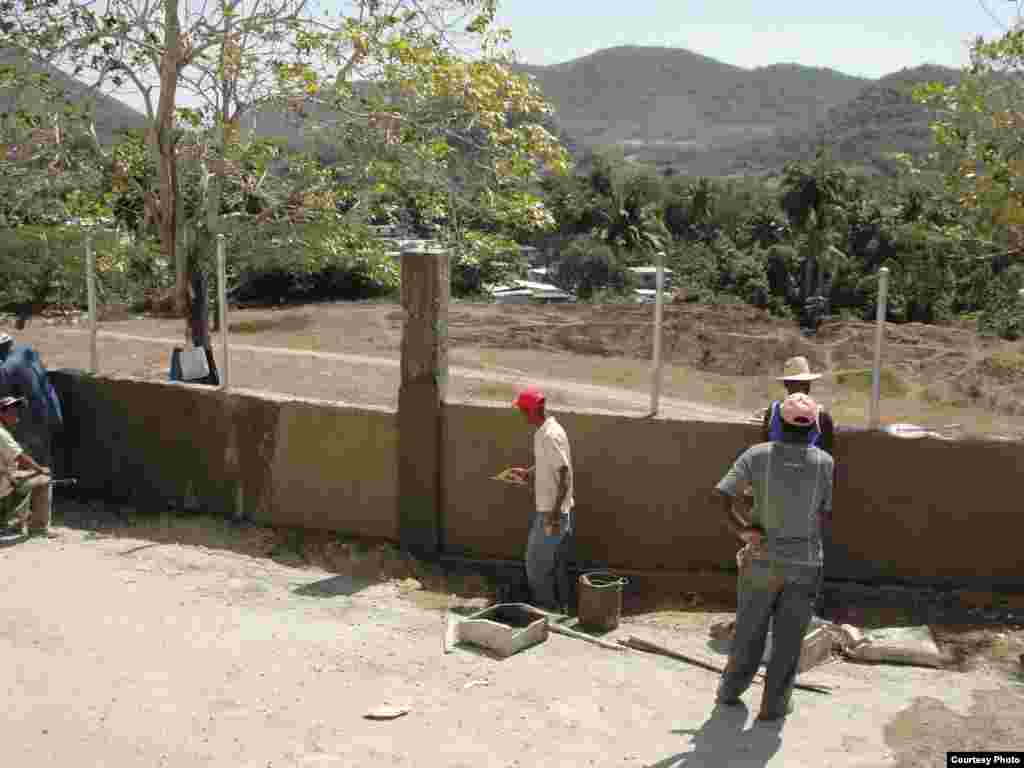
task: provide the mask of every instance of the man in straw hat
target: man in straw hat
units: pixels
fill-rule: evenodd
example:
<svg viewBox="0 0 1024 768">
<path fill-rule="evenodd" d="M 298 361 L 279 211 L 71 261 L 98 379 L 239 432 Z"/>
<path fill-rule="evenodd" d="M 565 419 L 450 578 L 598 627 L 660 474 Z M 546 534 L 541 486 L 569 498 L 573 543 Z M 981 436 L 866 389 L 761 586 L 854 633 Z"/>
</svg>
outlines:
<svg viewBox="0 0 1024 768">
<path fill-rule="evenodd" d="M 820 378 L 822 374 L 812 373 L 806 357 L 798 356 L 787 360 L 784 365 L 783 375 L 776 379 L 782 381 L 788 395 L 799 393 L 810 395 L 812 382 Z M 825 409 L 820 409 L 814 426 L 808 433 L 809 444 L 815 445 L 833 456 L 834 423 L 831 416 Z M 762 425 L 764 442 L 778 441 L 782 439 L 782 422 L 780 413 L 781 401 L 774 401 L 765 412 Z"/>
<path fill-rule="evenodd" d="M 25 512 L 29 506 L 28 531 L 30 536 L 52 536 L 49 531 L 51 515 L 50 494 L 50 469 L 40 465 L 24 451 L 11 435 L 9 429 L 18 422 L 19 415 L 18 411 L 25 399 L 8 396 L 0 399 L 0 524 L 7 525 L 14 521 L 17 535 L 23 532 Z"/>
<path fill-rule="evenodd" d="M 565 430 L 546 410 L 546 401 L 542 392 L 528 387 L 517 396 L 514 405 L 534 429 L 534 465 L 528 468 L 512 468 L 510 476 L 524 482 L 532 476 L 534 480 L 535 512 L 530 529 L 526 554 L 526 570 L 528 583 L 534 602 L 543 607 L 559 609 L 571 608 L 571 590 L 567 566 L 573 531 L 574 484 L 570 445 Z"/>
<path fill-rule="evenodd" d="M 768 631 L 772 627 L 773 643 L 758 720 L 776 721 L 791 713 L 791 698 L 803 642 L 823 580 L 822 522 L 831 509 L 834 465 L 831 455 L 810 443 L 810 431 L 816 427 L 820 407 L 806 393 L 790 394 L 780 405 L 781 441 L 760 443 L 744 451 L 714 490 L 722 504 L 730 528 L 744 544 L 747 554 L 740 569 L 735 633 L 728 664 L 718 687 L 717 701 L 723 706 L 736 706 L 751 684 L 763 658 Z M 740 487 L 752 485 L 756 503 L 748 520 L 733 505 Z"/>
</svg>

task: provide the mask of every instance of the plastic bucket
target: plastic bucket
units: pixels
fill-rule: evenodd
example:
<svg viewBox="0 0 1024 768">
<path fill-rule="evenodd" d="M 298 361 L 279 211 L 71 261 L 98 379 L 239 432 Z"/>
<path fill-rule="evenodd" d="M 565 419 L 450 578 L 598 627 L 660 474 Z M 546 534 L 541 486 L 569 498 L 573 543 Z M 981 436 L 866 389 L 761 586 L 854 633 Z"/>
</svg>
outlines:
<svg viewBox="0 0 1024 768">
<path fill-rule="evenodd" d="M 578 616 L 580 624 L 587 628 L 605 631 L 611 631 L 618 627 L 622 611 L 623 599 L 623 589 L 628 579 L 606 571 L 584 573 L 578 579 Z"/>
</svg>

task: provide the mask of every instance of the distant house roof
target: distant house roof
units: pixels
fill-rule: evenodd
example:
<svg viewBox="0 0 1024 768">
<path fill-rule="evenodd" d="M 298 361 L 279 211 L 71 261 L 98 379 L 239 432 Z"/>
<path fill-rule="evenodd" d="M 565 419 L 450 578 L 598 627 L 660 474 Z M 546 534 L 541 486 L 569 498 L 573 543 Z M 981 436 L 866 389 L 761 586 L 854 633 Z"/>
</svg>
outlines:
<svg viewBox="0 0 1024 768">
<path fill-rule="evenodd" d="M 628 268 L 633 272 L 637 274 L 656 274 L 657 270 L 657 266 L 646 265 L 648 266 L 641 266 Z M 674 271 L 666 267 L 664 270 L 664 274 L 672 274 Z"/>
<path fill-rule="evenodd" d="M 551 284 L 520 280 L 515 280 L 509 285 L 501 285 L 491 286 L 488 290 L 493 296 L 505 296 L 515 294 L 528 294 L 540 298 L 572 298 L 571 294 Z"/>
</svg>

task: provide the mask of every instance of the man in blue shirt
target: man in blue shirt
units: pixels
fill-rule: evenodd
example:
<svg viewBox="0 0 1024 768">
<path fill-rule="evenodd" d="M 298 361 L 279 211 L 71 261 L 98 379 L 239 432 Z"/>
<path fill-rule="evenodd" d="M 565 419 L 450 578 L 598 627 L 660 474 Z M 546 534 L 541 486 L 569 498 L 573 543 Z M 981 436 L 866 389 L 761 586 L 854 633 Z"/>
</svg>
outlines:
<svg viewBox="0 0 1024 768">
<path fill-rule="evenodd" d="M 725 706 L 738 705 L 757 672 L 763 657 L 768 631 L 772 627 L 773 643 L 758 720 L 771 721 L 783 718 L 791 711 L 791 697 L 803 643 L 822 581 L 822 528 L 832 507 L 833 460 L 824 450 L 809 444 L 809 434 L 815 425 L 819 407 L 807 394 L 797 393 L 788 396 L 779 409 L 782 426 L 781 441 L 760 443 L 744 452 L 714 490 L 724 507 L 729 526 L 745 545 L 741 553 L 735 633 L 729 661 L 718 688 L 718 701 Z M 753 488 L 754 503 L 749 520 L 742 516 L 733 502 L 745 485 Z"/>
<path fill-rule="evenodd" d="M 821 374 L 812 373 L 808 361 L 805 357 L 793 357 L 785 362 L 783 374 L 779 379 L 785 387 L 787 396 L 799 392 L 810 396 L 812 382 L 821 378 Z M 807 433 L 809 443 L 820 448 L 830 455 L 833 455 L 834 425 L 832 417 L 824 408 L 820 408 L 815 424 Z M 773 401 L 765 412 L 762 427 L 764 442 L 778 441 L 782 440 L 782 422 L 780 412 L 781 401 Z"/>
<path fill-rule="evenodd" d="M 29 453 L 44 465 L 51 466 L 53 457 L 52 442 L 52 433 L 62 427 L 62 412 L 58 397 L 49 380 L 47 372 L 35 350 L 26 345 L 16 344 L 9 334 L 0 332 L 0 397 L 10 396 L 24 399 L 27 407 L 15 430 L 14 436 Z"/>
</svg>

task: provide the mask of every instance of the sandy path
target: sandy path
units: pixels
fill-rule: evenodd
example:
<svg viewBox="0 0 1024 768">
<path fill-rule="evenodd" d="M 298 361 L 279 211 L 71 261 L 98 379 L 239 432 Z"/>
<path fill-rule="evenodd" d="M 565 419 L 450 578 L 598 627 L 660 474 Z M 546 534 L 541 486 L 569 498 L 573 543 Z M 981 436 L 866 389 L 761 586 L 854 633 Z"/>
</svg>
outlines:
<svg viewBox="0 0 1024 768">
<path fill-rule="evenodd" d="M 442 654 L 440 615 L 400 596 L 398 585 L 370 583 L 223 552 L 120 538 L 101 538 L 62 528 L 62 540 L 29 542 L 1 549 L 0 690 L 5 693 L 0 735 L 12 765 L 29 768 L 57 765 L 276 768 L 296 766 L 495 766 L 767 766 L 885 766 L 902 747 L 886 743 L 889 722 L 911 716 L 913 702 L 932 701 L 920 727 L 954 717 L 964 727 L 928 735 L 915 754 L 931 761 L 965 732 L 986 740 L 986 749 L 1010 748 L 1001 729 L 978 732 L 971 715 L 983 700 L 998 703 L 1006 718 L 1020 717 L 1021 696 L 993 678 L 928 670 L 832 665 L 812 676 L 839 687 L 834 697 L 798 693 L 799 714 L 782 729 L 752 724 L 749 711 L 709 719 L 716 675 L 644 654 L 617 654 L 558 635 L 530 651 L 500 662 L 465 650 Z M 628 630 L 682 648 L 703 648 L 704 632 L 638 626 Z M 368 709 L 387 702 L 409 706 L 412 713 L 394 722 L 374 723 L 361 718 Z M 759 690 L 746 697 L 756 709 Z"/>
<path fill-rule="evenodd" d="M 394 357 L 297 349 L 277 346 L 232 343 L 232 384 L 241 388 L 267 390 L 350 402 L 397 406 L 400 360 Z M 629 389 L 596 385 L 576 380 L 538 377 L 522 370 L 497 367 L 479 368 L 449 365 L 449 399 L 454 402 L 477 401 L 495 401 L 490 397 L 475 396 L 474 385 L 483 382 L 503 385 L 509 392 L 528 383 L 545 389 L 553 405 L 602 409 L 635 416 L 648 414 L 650 397 Z M 137 375 L 144 372 L 131 370 L 117 359 L 126 355 L 138 357 L 119 344 L 145 345 L 162 349 L 165 360 L 169 359 L 168 349 L 182 342 L 175 338 L 102 331 L 98 335 L 101 351 L 101 370 L 113 369 L 119 373 Z M 37 330 L 31 335 L 34 343 L 50 367 L 62 366 L 63 349 L 68 347 L 66 340 L 73 339 L 77 359 L 85 356 L 87 331 L 52 327 Z M 662 397 L 660 414 L 670 418 L 735 422 L 747 420 L 748 414 L 692 401 Z M 268 356 L 291 359 L 290 369 L 277 376 L 268 370 Z M 328 376 L 328 392 L 314 380 L 318 378 L 315 368 L 319 370 L 319 377 Z M 167 368 L 146 369 L 148 373 L 163 377 Z"/>
</svg>

